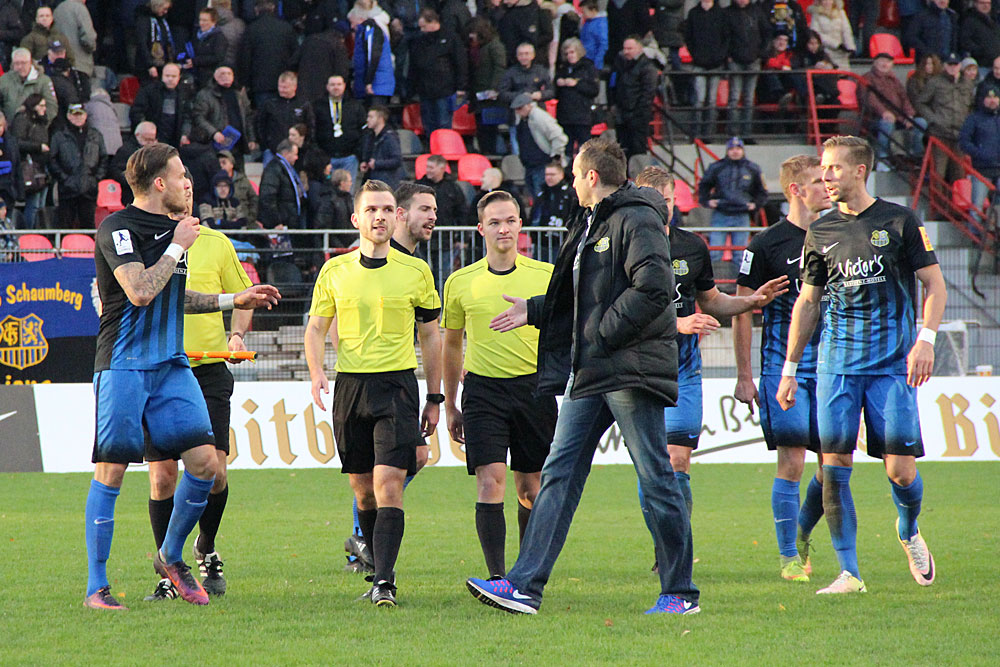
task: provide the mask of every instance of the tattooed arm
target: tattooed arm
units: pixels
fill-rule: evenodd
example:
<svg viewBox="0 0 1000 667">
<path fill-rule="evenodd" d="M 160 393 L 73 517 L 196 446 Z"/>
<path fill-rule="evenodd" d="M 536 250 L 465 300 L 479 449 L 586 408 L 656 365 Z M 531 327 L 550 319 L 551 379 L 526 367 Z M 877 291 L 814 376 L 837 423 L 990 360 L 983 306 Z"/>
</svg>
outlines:
<svg viewBox="0 0 1000 667">
<path fill-rule="evenodd" d="M 173 274 L 177 262 L 171 255 L 164 255 L 152 266 L 147 269 L 139 262 L 130 262 L 122 265 L 114 270 L 114 275 L 125 292 L 130 302 L 137 306 L 142 307 L 148 305 L 165 286 Z"/>
<path fill-rule="evenodd" d="M 207 294 L 187 289 L 185 293 L 184 307 L 185 305 L 185 314 L 195 314 L 216 312 L 220 310 L 218 294 Z"/>
<path fill-rule="evenodd" d="M 263 307 L 269 309 L 280 301 L 280 293 L 276 288 L 270 285 L 256 285 L 233 295 L 233 302 L 231 308 L 243 310 L 251 310 Z M 219 302 L 220 294 L 206 294 L 186 289 L 185 298 L 185 313 L 192 314 L 217 312 L 221 310 Z"/>
</svg>

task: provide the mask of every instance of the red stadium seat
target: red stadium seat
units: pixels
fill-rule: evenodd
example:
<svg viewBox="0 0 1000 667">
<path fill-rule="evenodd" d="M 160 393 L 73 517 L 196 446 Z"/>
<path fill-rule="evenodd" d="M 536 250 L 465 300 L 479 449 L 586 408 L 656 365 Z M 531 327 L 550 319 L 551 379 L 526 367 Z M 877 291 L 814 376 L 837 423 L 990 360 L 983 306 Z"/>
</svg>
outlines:
<svg viewBox="0 0 1000 667">
<path fill-rule="evenodd" d="M 259 183 L 256 181 L 250 180 L 250 182 L 251 186 L 255 193 L 259 196 Z"/>
<path fill-rule="evenodd" d="M 403 127 L 413 132 L 419 136 L 424 135 L 424 130 L 420 113 L 420 107 L 418 102 L 404 106 L 402 114 L 402 119 Z"/>
<path fill-rule="evenodd" d="M 682 63 L 689 64 L 693 62 L 693 59 L 687 47 L 682 45 L 678 50 L 678 55 Z"/>
<path fill-rule="evenodd" d="M 606 123 L 600 123 L 592 126 L 591 131 L 591 136 L 600 136 L 609 129 Z"/>
<path fill-rule="evenodd" d="M 78 234 L 70 234 L 62 237 L 61 248 L 61 253 L 63 258 L 93 258 L 95 245 L 94 237 L 90 235 Z"/>
<path fill-rule="evenodd" d="M 250 280 L 255 285 L 260 283 L 259 275 L 253 263 L 248 261 L 242 261 L 241 264 Z"/>
<path fill-rule="evenodd" d="M 554 99 L 551 99 L 545 102 L 545 110 L 555 119 L 556 115 L 558 104 L 558 100 Z"/>
<path fill-rule="evenodd" d="M 843 78 L 838 80 L 837 84 L 840 104 L 850 110 L 859 110 L 859 104 L 857 94 L 857 82 L 849 78 Z"/>
<path fill-rule="evenodd" d="M 892 56 L 895 64 L 913 64 L 915 59 L 914 52 L 912 48 L 908 56 L 904 52 L 901 43 L 895 35 L 888 33 L 876 33 L 871 36 L 869 43 L 869 54 L 872 58 L 880 53 L 887 53 Z"/>
<path fill-rule="evenodd" d="M 452 123 L 452 129 L 464 136 L 475 136 L 477 127 L 475 117 L 469 110 L 468 104 L 463 104 L 457 108 L 453 114 Z"/>
<path fill-rule="evenodd" d="M 517 252 L 522 255 L 528 257 L 533 257 L 533 242 L 530 236 L 527 232 L 520 232 L 518 236 L 517 247 Z"/>
<path fill-rule="evenodd" d="M 430 156 L 430 154 L 422 154 L 415 159 L 415 178 L 418 180 L 424 177 L 426 173 L 426 166 L 427 160 Z M 446 173 L 452 173 L 450 163 L 446 168 Z"/>
<path fill-rule="evenodd" d="M 459 133 L 452 129 L 442 128 L 432 132 L 430 138 L 430 153 L 440 155 L 449 160 L 457 160 L 468 152 L 465 145 L 464 141 Z"/>
<path fill-rule="evenodd" d="M 458 161 L 458 180 L 467 182 L 477 187 L 482 184 L 482 176 L 485 170 L 492 167 L 490 160 L 484 156 L 479 154 L 468 154 L 460 157 Z"/>
<path fill-rule="evenodd" d="M 57 258 L 53 246 L 49 238 L 45 236 L 37 234 L 26 234 L 18 237 L 18 241 L 19 249 L 23 252 L 22 256 L 25 261 L 39 261 Z M 52 252 L 32 252 L 35 251 L 44 251 L 48 250 Z"/>
<path fill-rule="evenodd" d="M 98 194 L 96 203 L 97 207 L 105 208 L 112 212 L 125 208 L 121 201 L 122 193 L 120 184 L 116 181 L 112 179 L 105 179 L 99 182 Z"/>
<path fill-rule="evenodd" d="M 955 207 L 962 211 L 967 211 L 972 205 L 972 183 L 966 178 L 961 178 L 952 183 L 952 202 Z"/>
<path fill-rule="evenodd" d="M 138 78 L 132 75 L 127 75 L 122 78 L 119 83 L 119 100 L 120 102 L 131 106 L 134 102 L 140 86 Z"/>
<path fill-rule="evenodd" d="M 716 101 L 716 106 L 720 108 L 724 108 L 728 106 L 729 88 L 729 79 L 723 78 L 718 82 Z"/>
<path fill-rule="evenodd" d="M 674 183 L 675 204 L 680 211 L 685 214 L 697 206 L 697 202 L 690 187 L 686 182 L 679 178 L 675 178 Z"/>
</svg>

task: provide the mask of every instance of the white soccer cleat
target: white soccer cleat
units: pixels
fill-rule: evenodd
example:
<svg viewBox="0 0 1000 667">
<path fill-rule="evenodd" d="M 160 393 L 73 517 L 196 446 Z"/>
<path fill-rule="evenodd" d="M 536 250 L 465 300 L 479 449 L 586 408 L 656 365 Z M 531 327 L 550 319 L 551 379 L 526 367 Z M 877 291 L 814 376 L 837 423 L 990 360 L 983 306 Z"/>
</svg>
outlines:
<svg viewBox="0 0 1000 667">
<path fill-rule="evenodd" d="M 899 520 L 897 517 L 896 524 L 896 536 L 907 555 L 910 571 L 917 583 L 922 586 L 928 586 L 932 584 L 936 575 L 933 557 L 919 531 L 908 540 L 900 539 L 898 530 Z"/>
<path fill-rule="evenodd" d="M 831 585 L 818 591 L 817 594 L 834 594 L 857 593 L 863 593 L 867 592 L 864 582 L 859 579 L 844 569 Z"/>
</svg>

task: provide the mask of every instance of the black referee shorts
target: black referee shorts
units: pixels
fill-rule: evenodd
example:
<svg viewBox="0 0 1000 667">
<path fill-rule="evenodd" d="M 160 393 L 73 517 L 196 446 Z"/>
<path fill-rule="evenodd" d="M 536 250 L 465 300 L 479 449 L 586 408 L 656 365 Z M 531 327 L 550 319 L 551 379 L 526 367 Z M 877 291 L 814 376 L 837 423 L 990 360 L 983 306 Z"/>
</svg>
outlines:
<svg viewBox="0 0 1000 667">
<path fill-rule="evenodd" d="M 214 436 L 216 449 L 223 452 L 228 456 L 230 449 L 229 437 L 231 413 L 231 399 L 234 388 L 234 378 L 225 362 L 203 364 L 192 367 L 192 371 L 202 391 L 207 407 Z M 147 434 L 145 445 L 144 460 L 151 462 L 170 460 L 178 460 L 178 456 L 163 453 L 152 445 Z"/>
<path fill-rule="evenodd" d="M 469 474 L 474 474 L 477 467 L 493 463 L 506 463 L 509 448 L 511 471 L 531 473 L 540 471 L 548 454 L 554 433 L 557 416 L 557 405 L 554 396 L 535 398 L 536 374 L 507 378 L 486 377 L 469 372 L 465 376 L 461 402 L 464 421 L 466 461 Z"/>
<path fill-rule="evenodd" d="M 375 465 L 384 465 L 407 470 L 408 474 L 416 474 L 416 447 L 425 444 L 420 432 L 418 384 L 413 370 L 379 373 L 338 373 L 334 384 L 333 411 L 333 428 L 343 473 L 363 474 L 371 472 Z"/>
</svg>

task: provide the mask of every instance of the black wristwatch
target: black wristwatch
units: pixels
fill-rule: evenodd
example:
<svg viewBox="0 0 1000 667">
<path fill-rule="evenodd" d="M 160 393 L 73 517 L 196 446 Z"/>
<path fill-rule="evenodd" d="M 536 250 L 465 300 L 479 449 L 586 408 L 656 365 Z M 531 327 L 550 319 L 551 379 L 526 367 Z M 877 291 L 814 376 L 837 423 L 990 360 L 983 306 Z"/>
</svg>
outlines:
<svg viewBox="0 0 1000 667">
<path fill-rule="evenodd" d="M 430 403 L 437 404 L 439 405 L 444 402 L 445 398 L 444 394 L 440 393 L 428 393 L 426 396 L 426 401 Z"/>
</svg>

